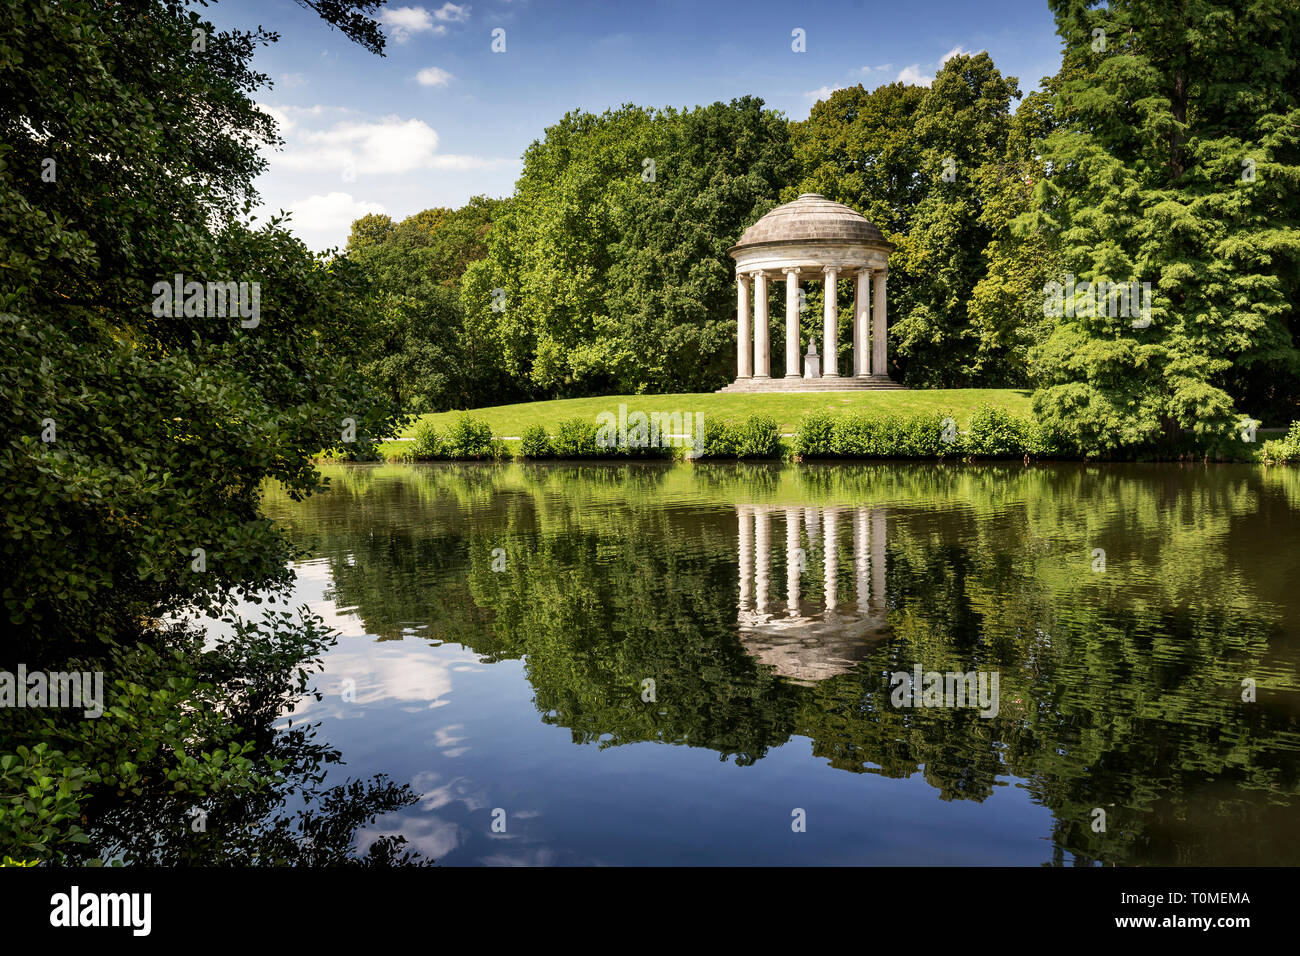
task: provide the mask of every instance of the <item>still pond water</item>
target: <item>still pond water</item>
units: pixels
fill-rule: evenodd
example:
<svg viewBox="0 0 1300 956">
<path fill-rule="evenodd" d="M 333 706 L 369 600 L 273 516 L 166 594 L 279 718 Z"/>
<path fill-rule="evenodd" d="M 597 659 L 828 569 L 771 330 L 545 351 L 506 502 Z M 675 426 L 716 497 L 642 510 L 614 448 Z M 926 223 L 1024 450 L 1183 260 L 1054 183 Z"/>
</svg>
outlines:
<svg viewBox="0 0 1300 956">
<path fill-rule="evenodd" d="M 300 503 L 270 489 L 265 509 L 304 550 L 295 596 L 341 633 L 300 713 L 341 756 L 329 784 L 382 773 L 419 796 L 360 831 L 358 850 L 388 834 L 439 865 L 572 864 L 1298 864 L 1300 851 L 1300 471 L 1247 466 L 901 465 L 749 466 L 631 465 L 330 466 L 331 491 Z M 988 696 L 967 706 L 903 706 L 899 673 L 976 674 Z"/>
</svg>

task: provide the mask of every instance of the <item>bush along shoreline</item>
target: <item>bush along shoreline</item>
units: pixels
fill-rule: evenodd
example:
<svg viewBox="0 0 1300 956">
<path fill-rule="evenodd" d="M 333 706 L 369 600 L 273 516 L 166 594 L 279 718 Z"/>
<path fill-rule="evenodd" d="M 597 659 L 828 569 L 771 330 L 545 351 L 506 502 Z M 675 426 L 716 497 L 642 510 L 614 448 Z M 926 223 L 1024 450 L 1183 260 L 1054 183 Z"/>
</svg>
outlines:
<svg viewBox="0 0 1300 956">
<path fill-rule="evenodd" d="M 1069 446 L 1068 442 L 1031 417 L 991 405 L 978 406 L 964 423 L 939 412 L 914 414 L 816 411 L 803 416 L 792 436 L 782 437 L 775 419 L 760 413 L 737 421 L 705 418 L 695 437 L 679 441 L 603 432 L 600 423 L 575 416 L 558 422 L 552 431 L 538 424 L 528 426 L 518 441 L 495 437 L 488 422 L 466 414 L 442 430 L 426 419 L 416 424 L 410 446 L 386 460 L 398 462 L 465 461 L 628 460 L 693 461 L 942 460 L 1010 459 L 1049 461 L 1191 461 L 1254 462 L 1271 465 L 1300 462 L 1300 422 L 1293 423 L 1284 437 L 1254 443 L 1228 438 L 1201 447 L 1191 446 L 1123 458 L 1092 455 Z M 347 460 L 384 460 L 377 452 L 369 456 L 347 456 Z"/>
</svg>

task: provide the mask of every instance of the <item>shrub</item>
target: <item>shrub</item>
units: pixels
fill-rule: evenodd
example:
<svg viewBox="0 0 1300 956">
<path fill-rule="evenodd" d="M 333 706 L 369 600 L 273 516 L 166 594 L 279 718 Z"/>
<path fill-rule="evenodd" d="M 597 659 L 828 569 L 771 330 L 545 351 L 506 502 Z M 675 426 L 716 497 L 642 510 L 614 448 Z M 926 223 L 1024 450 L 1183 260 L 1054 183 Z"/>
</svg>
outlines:
<svg viewBox="0 0 1300 956">
<path fill-rule="evenodd" d="M 794 453 L 801 458 L 828 456 L 834 454 L 833 445 L 833 436 L 838 416 L 826 410 L 807 413 L 797 426 L 794 441 Z"/>
<path fill-rule="evenodd" d="M 701 458 L 771 458 L 780 457 L 782 452 L 778 424 L 766 415 L 754 414 L 739 423 L 720 421 L 705 417 L 703 429 Z"/>
<path fill-rule="evenodd" d="M 781 448 L 778 424 L 767 415 L 753 414 L 739 424 L 730 426 L 732 444 L 737 458 L 768 458 L 781 457 Z"/>
<path fill-rule="evenodd" d="M 1043 443 L 1041 433 L 1030 419 L 1012 413 L 1000 407 L 984 405 L 977 408 L 971 414 L 967 431 L 961 438 L 960 449 L 965 454 L 984 457 L 1017 457 L 1037 452 Z"/>
<path fill-rule="evenodd" d="M 710 458 L 727 458 L 736 456 L 736 450 L 733 431 L 729 422 L 722 421 L 706 416 L 703 428 L 701 457 Z"/>
<path fill-rule="evenodd" d="M 583 458 L 596 457 L 599 452 L 596 440 L 597 426 L 594 422 L 581 418 L 571 418 L 559 422 L 552 446 L 556 456 L 562 458 Z"/>
<path fill-rule="evenodd" d="M 1264 442 L 1260 455 L 1261 459 L 1267 463 L 1276 463 L 1300 460 L 1300 420 L 1292 423 L 1286 436 L 1282 439 L 1272 439 Z"/>
<path fill-rule="evenodd" d="M 410 455 L 413 459 L 420 460 L 435 459 L 441 456 L 443 443 L 441 434 L 432 420 L 425 419 L 418 422 L 414 429 L 414 440 L 411 444 Z"/>
<path fill-rule="evenodd" d="M 871 415 L 864 413 L 854 413 L 834 419 L 830 445 L 832 454 L 844 457 L 868 457 L 891 458 L 914 457 L 939 457 L 950 447 L 943 442 L 944 416 L 937 413 L 929 413 L 906 418 L 894 415 Z"/>
<path fill-rule="evenodd" d="M 359 441 L 348 443 L 340 450 L 335 451 L 332 455 L 336 460 L 356 462 L 377 462 L 383 460 L 379 450 L 378 444 L 372 441 Z"/>
<path fill-rule="evenodd" d="M 527 459 L 541 459 L 553 457 L 555 452 L 550 438 L 544 426 L 540 425 L 531 425 L 526 428 L 522 434 L 519 452 L 519 457 Z"/>
<path fill-rule="evenodd" d="M 832 422 L 826 454 L 846 457 L 883 457 L 889 454 L 893 443 L 893 422 L 887 417 L 869 415 L 864 413 L 852 413 L 835 417 Z"/>
<path fill-rule="evenodd" d="M 500 443 L 494 442 L 491 427 L 484 421 L 464 414 L 451 425 L 442 443 L 442 452 L 445 457 L 453 459 L 479 459 L 499 457 L 498 449 L 494 447 Z"/>
</svg>

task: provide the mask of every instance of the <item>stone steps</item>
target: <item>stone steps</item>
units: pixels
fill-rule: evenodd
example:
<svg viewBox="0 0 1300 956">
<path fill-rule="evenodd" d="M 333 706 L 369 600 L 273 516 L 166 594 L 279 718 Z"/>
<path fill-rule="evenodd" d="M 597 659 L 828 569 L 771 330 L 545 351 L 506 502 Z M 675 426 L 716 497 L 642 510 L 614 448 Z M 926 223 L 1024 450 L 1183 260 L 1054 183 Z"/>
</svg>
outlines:
<svg viewBox="0 0 1300 956">
<path fill-rule="evenodd" d="M 905 387 L 886 376 L 859 378 L 845 376 L 838 378 L 825 378 L 809 379 L 801 378 L 739 379 L 716 393 L 781 393 L 804 392 L 832 392 L 882 390 L 901 390 Z"/>
</svg>

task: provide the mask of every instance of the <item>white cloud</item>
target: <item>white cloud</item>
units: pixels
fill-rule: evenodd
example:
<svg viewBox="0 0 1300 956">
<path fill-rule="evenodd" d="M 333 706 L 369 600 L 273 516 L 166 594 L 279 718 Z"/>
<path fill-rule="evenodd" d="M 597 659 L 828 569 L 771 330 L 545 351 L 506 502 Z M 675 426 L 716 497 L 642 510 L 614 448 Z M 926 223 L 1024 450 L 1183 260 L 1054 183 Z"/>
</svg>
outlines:
<svg viewBox="0 0 1300 956">
<path fill-rule="evenodd" d="M 920 69 L 920 63 L 902 68 L 895 81 L 907 84 L 929 87 L 933 80 L 933 76 L 923 74 Z"/>
<path fill-rule="evenodd" d="M 281 85 L 285 88 L 295 88 L 304 86 L 308 83 L 303 73 L 284 73 L 280 75 Z"/>
<path fill-rule="evenodd" d="M 431 66 L 421 70 L 417 73 L 416 78 L 420 85 L 438 87 L 445 86 L 455 77 L 447 71 L 435 66 Z"/>
<path fill-rule="evenodd" d="M 458 5 L 454 3 L 447 2 L 433 14 L 440 21 L 456 23 L 466 22 L 469 18 L 471 8 L 467 5 Z"/>
<path fill-rule="evenodd" d="M 897 81 L 905 83 L 929 87 L 932 83 L 934 78 L 933 73 L 923 71 L 921 63 L 915 63 L 902 69 L 897 76 Z M 970 51 L 958 44 L 952 48 L 939 59 L 937 63 L 925 64 L 925 70 L 936 70 L 940 68 L 955 56 L 972 56 L 986 51 Z"/>
<path fill-rule="evenodd" d="M 351 174 L 390 174 L 405 173 L 423 169 L 450 170 L 490 169 L 512 164 L 516 160 L 438 153 L 439 137 L 436 131 L 421 120 L 389 116 L 371 121 L 347 119 L 324 129 L 307 129 L 300 121 L 282 130 L 287 142 L 285 153 L 273 155 L 272 163 L 281 168 L 305 171 L 347 171 Z"/>
<path fill-rule="evenodd" d="M 347 235 L 354 220 L 368 214 L 386 212 L 381 204 L 357 200 L 348 193 L 332 192 L 325 195 L 313 195 L 291 204 L 288 211 L 292 213 L 289 227 L 313 248 L 319 248 L 320 237 L 335 237 L 340 234 Z"/>
<path fill-rule="evenodd" d="M 844 88 L 839 86 L 824 86 L 816 90 L 809 91 L 804 94 L 805 97 L 815 101 L 828 99 L 835 91 Z"/>
<path fill-rule="evenodd" d="M 939 64 L 941 66 L 945 64 L 955 56 L 959 55 L 970 56 L 976 55 L 986 51 L 972 51 L 964 49 L 959 43 L 950 50 L 940 59 Z"/>
<path fill-rule="evenodd" d="M 894 66 L 890 63 L 885 64 L 874 66 L 867 65 L 860 68 L 855 72 L 860 75 L 866 77 L 872 74 L 881 72 L 888 73 Z"/>
<path fill-rule="evenodd" d="M 299 213 L 288 226 L 315 250 L 346 243 L 352 220 L 371 211 L 406 215 L 434 205 L 459 205 L 462 185 L 466 193 L 508 194 L 520 165 L 519 159 L 443 152 L 440 134 L 423 120 L 395 115 L 377 116 L 342 107 L 322 105 L 304 107 L 259 103 L 257 107 L 277 121 L 284 144 L 283 149 L 265 148 L 262 152 L 270 165 L 259 184 L 266 210 L 293 209 Z M 370 204 L 362 204 L 352 196 L 363 196 Z M 447 174 L 429 177 L 429 172 Z"/>
<path fill-rule="evenodd" d="M 437 132 L 421 120 L 391 116 L 375 122 L 344 121 L 322 130 L 301 130 L 278 161 L 282 166 L 303 170 L 351 169 L 357 173 L 400 173 L 430 166 L 439 142 Z"/>
<path fill-rule="evenodd" d="M 270 116 L 277 124 L 281 135 L 286 134 L 295 124 L 287 109 L 262 103 L 256 104 L 258 110 Z"/>
<path fill-rule="evenodd" d="M 413 34 L 434 30 L 433 18 L 425 7 L 399 7 L 382 11 L 379 17 L 380 22 L 389 28 L 392 39 L 398 43 L 406 43 Z"/>
</svg>

